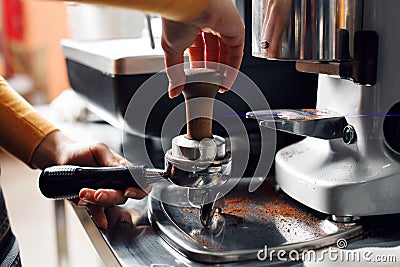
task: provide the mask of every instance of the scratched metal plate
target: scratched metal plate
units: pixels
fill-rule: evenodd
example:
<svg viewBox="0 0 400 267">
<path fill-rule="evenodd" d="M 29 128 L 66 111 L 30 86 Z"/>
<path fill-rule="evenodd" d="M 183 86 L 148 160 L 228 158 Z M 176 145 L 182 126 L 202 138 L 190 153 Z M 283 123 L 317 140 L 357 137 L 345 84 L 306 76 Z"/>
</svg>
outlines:
<svg viewBox="0 0 400 267">
<path fill-rule="evenodd" d="M 254 193 L 248 193 L 248 179 L 242 179 L 236 186 L 225 198 L 225 208 L 216 216 L 211 229 L 204 229 L 199 220 L 199 209 L 192 207 L 188 201 L 187 191 L 180 190 L 175 187 L 162 186 L 153 188 L 154 194 L 163 194 L 174 195 L 180 203 L 179 207 L 163 203 L 154 198 L 150 198 L 149 218 L 153 226 L 160 236 L 175 250 L 191 260 L 210 263 L 232 262 L 257 260 L 257 253 L 267 246 L 269 251 L 274 250 L 284 250 L 288 252 L 294 249 L 299 252 L 308 249 L 315 249 L 336 244 L 337 240 L 341 238 L 350 239 L 362 233 L 362 227 L 356 223 L 346 224 L 335 223 L 329 220 L 326 215 L 314 211 L 298 203 L 287 196 L 283 192 L 275 190 L 275 186 L 269 179 Z"/>
</svg>

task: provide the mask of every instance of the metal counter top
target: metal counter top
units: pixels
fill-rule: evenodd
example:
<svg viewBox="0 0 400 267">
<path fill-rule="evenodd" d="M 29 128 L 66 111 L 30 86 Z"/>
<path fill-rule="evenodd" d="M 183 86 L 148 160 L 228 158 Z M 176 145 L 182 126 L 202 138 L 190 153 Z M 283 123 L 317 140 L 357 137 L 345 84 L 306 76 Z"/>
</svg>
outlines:
<svg viewBox="0 0 400 267">
<path fill-rule="evenodd" d="M 117 207 L 108 207 L 106 213 L 109 220 L 109 229 L 105 231 L 99 230 L 85 209 L 71 204 L 99 255 L 106 266 L 186 266 L 184 263 L 185 259 L 170 253 L 174 253 L 166 247 L 163 241 L 153 229 L 147 219 L 147 198 L 140 200 L 129 200 L 125 205 Z M 132 224 L 134 220 L 137 224 Z"/>
<path fill-rule="evenodd" d="M 107 218 L 109 219 L 109 229 L 105 231 L 98 229 L 85 209 L 71 204 L 100 257 L 106 266 L 155 266 L 159 267 L 166 266 L 213 266 L 212 264 L 208 264 L 191 261 L 175 251 L 155 232 L 148 219 L 147 206 L 148 198 L 141 200 L 129 200 L 124 206 L 118 206 L 108 207 L 106 211 Z M 224 264 L 223 266 L 265 266 L 266 262 L 256 262 L 241 262 Z M 269 266 L 302 266 L 302 263 L 295 262 L 285 263 L 274 262 Z"/>
<path fill-rule="evenodd" d="M 74 209 L 76 213 L 99 255 L 104 262 L 106 266 L 214 266 L 214 264 L 201 263 L 196 261 L 192 261 L 176 251 L 155 231 L 149 220 L 148 206 L 151 202 L 149 196 L 142 200 L 128 200 L 127 203 L 121 206 L 106 207 L 106 215 L 109 221 L 109 228 L 105 231 L 99 230 L 93 222 L 85 209 L 75 206 Z M 397 226 L 400 219 L 400 215 L 390 215 L 364 219 L 359 222 L 363 225 L 364 234 L 358 237 L 351 239 L 345 239 L 349 241 L 347 249 L 353 249 L 365 247 L 391 247 L 400 245 L 400 231 Z M 234 262 L 218 264 L 219 266 L 303 266 L 303 262 L 277 261 L 270 261 L 252 261 Z M 238 226 L 233 226 L 233 232 Z M 177 219 L 177 224 L 181 221 Z"/>
</svg>

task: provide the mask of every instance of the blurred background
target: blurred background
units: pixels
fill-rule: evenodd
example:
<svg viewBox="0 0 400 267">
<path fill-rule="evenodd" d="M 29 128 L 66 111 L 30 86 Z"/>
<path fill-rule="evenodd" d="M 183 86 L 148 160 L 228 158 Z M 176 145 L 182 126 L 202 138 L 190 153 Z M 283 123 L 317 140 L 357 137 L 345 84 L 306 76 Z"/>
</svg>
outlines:
<svg viewBox="0 0 400 267">
<path fill-rule="evenodd" d="M 67 38 L 78 40 L 89 40 L 119 38 L 138 38 L 145 34 L 145 14 L 136 11 L 113 8 L 79 4 L 67 4 L 55 1 L 7 0 L 1 0 L 0 5 L 1 22 L 0 27 L 0 75 L 6 78 L 18 92 L 30 102 L 36 105 L 50 102 L 62 92 L 70 87 L 68 81 L 65 61 L 60 43 L 60 39 Z M 157 34 L 157 26 L 154 33 Z"/>
<path fill-rule="evenodd" d="M 145 14 L 133 11 L 87 5 L 69 4 L 55 1 L 13 0 L 0 0 L 0 75 L 7 79 L 13 88 L 32 104 L 36 106 L 46 107 L 40 112 L 48 118 L 47 105 L 70 88 L 66 67 L 65 60 L 60 43 L 61 39 L 66 38 L 78 40 L 91 40 L 128 37 L 141 37 L 145 22 Z M 16 159 L 0 149 L 1 179 L 1 185 L 5 198 L 13 231 L 20 245 L 23 266 L 31 267 L 36 266 L 50 267 L 59 266 L 104 266 L 75 214 L 67 204 L 66 212 L 66 232 L 68 236 L 67 261 L 60 262 L 58 257 L 55 218 L 55 210 L 54 201 L 46 199 L 40 194 L 37 188 L 37 181 L 40 171 L 31 169 Z M 68 127 L 59 123 L 67 119 L 53 116 L 52 118 L 62 130 L 68 134 Z M 66 104 L 71 108 L 71 103 L 64 99 L 57 105 Z M 122 27 L 120 25 L 130 23 L 131 27 Z M 94 136 L 87 136 L 88 142 Z M 101 141 L 101 136 L 93 138 Z"/>
<path fill-rule="evenodd" d="M 41 104 L 52 100 L 64 90 L 69 87 L 63 55 L 59 43 L 61 39 L 69 36 L 67 24 L 67 6 L 61 2 L 37 1 L 7 0 L 1 0 L 1 61 L 0 74 L 8 80 L 18 92 L 33 104 Z"/>
</svg>

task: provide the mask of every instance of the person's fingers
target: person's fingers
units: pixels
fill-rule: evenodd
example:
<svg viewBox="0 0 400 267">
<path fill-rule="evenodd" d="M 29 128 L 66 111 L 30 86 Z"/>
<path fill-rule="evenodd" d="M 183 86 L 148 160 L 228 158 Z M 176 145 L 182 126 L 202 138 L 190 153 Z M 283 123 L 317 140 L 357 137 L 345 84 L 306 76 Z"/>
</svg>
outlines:
<svg viewBox="0 0 400 267">
<path fill-rule="evenodd" d="M 107 219 L 104 212 L 104 205 L 122 204 L 125 203 L 128 197 L 130 198 L 141 199 L 148 195 L 147 193 L 140 189 L 134 188 L 127 188 L 124 193 L 126 195 L 122 195 L 122 193 L 116 190 L 108 189 L 100 189 L 96 190 L 85 188 L 80 190 L 79 196 L 80 200 L 77 201 L 77 205 L 86 207 L 90 212 L 95 222 L 99 228 L 106 229 L 108 225 Z M 150 192 L 151 187 L 145 189 Z"/>
<path fill-rule="evenodd" d="M 124 193 L 124 196 L 128 198 L 139 199 L 141 199 L 147 196 L 147 193 L 144 191 L 140 189 L 132 187 L 128 188 L 127 188 Z M 152 188 L 147 188 L 146 190 L 148 193 L 151 189 Z"/>
<path fill-rule="evenodd" d="M 88 204 L 89 203 L 83 200 L 79 199 L 75 202 L 72 202 L 79 206 L 86 207 Z"/>
<path fill-rule="evenodd" d="M 102 205 L 122 204 L 126 202 L 127 198 L 140 199 L 144 198 L 151 189 L 151 187 L 145 189 L 147 192 L 138 188 L 131 187 L 126 189 L 123 193 L 117 190 L 109 189 L 100 189 L 96 190 L 85 188 L 80 190 L 79 197 L 80 199 L 89 203 L 95 204 Z"/>
<path fill-rule="evenodd" d="M 97 204 L 109 205 L 114 204 L 123 204 L 126 202 L 127 198 L 119 191 L 111 189 L 98 189 L 94 194 L 94 198 Z"/>
<path fill-rule="evenodd" d="M 125 158 L 113 150 L 111 148 L 111 154 L 112 152 L 118 162 L 120 166 L 132 166 L 133 164 Z"/>
<path fill-rule="evenodd" d="M 230 53 L 230 47 L 226 44 L 223 42 L 221 42 L 220 47 L 220 63 L 223 63 L 219 66 L 219 70 L 220 72 L 223 76 L 223 87 L 218 91 L 221 93 L 228 91 L 230 87 L 229 85 L 230 83 L 225 77 L 225 73 L 229 68 L 228 64 Z"/>
<path fill-rule="evenodd" d="M 205 48 L 206 58 L 206 62 L 218 62 L 220 61 L 220 49 L 219 38 L 218 36 L 211 33 L 205 32 L 204 35 Z M 215 64 L 209 64 L 205 63 L 208 65 L 205 67 L 209 68 L 215 66 Z"/>
<path fill-rule="evenodd" d="M 229 90 L 232 86 L 237 76 L 243 55 L 243 46 L 240 42 L 236 45 L 228 45 L 225 38 L 224 42 L 220 43 L 221 50 L 220 55 L 220 63 L 223 63 L 220 66 L 220 71 L 223 75 L 224 78 L 223 83 L 223 88 L 221 88 L 220 93 Z"/>
<path fill-rule="evenodd" d="M 80 190 L 79 197 L 80 199 L 85 201 L 89 203 L 100 205 L 104 205 L 121 204 L 125 203 L 127 198 L 119 191 L 111 189 L 100 189 L 96 190 L 85 188 Z"/>
<path fill-rule="evenodd" d="M 96 191 L 96 190 L 91 189 L 87 188 L 84 188 L 80 190 L 79 195 L 80 200 L 82 200 L 89 203 L 96 203 L 96 201 L 94 195 Z"/>
<path fill-rule="evenodd" d="M 164 51 L 165 59 L 166 71 L 169 81 L 169 86 L 168 90 L 170 99 L 171 98 L 177 97 L 183 90 L 186 79 L 183 66 L 184 60 L 184 49 L 180 49 L 174 45 L 170 39 L 174 39 L 177 29 L 176 22 L 168 21 L 170 20 L 163 19 L 163 32 L 161 41 L 161 45 Z"/>
<path fill-rule="evenodd" d="M 183 63 L 184 63 L 184 51 L 194 43 L 198 37 L 198 34 L 201 30 L 201 28 L 193 23 L 177 22 L 171 21 L 167 19 L 163 19 L 161 44 L 164 51 L 165 59 L 165 63 L 170 84 L 169 85 L 169 96 L 173 98 L 179 95 L 183 90 L 186 79 Z"/>
<path fill-rule="evenodd" d="M 180 55 L 175 54 L 172 52 L 167 52 L 170 50 L 164 49 L 165 57 L 166 69 L 166 73 L 168 77 L 169 81 L 169 86 L 168 90 L 170 98 L 174 98 L 180 95 L 184 88 L 184 85 L 186 81 L 185 72 L 184 74 L 183 57 L 183 53 Z"/>
<path fill-rule="evenodd" d="M 220 40 L 220 71 L 223 75 L 224 79 L 223 83 L 224 87 L 221 91 L 224 91 L 231 88 L 237 76 L 243 56 L 244 42 L 245 35 L 244 32 L 244 26 L 241 22 L 240 27 L 238 26 L 233 29 L 226 30 L 223 25 L 217 25 L 221 35 Z"/>
<path fill-rule="evenodd" d="M 222 54 L 221 57 L 221 63 L 223 63 L 232 67 L 236 69 L 239 69 L 243 55 L 244 43 L 244 31 L 243 33 L 240 37 L 228 38 L 223 38 L 224 45 L 227 45 L 223 48 L 221 43 L 221 50 L 226 48 L 226 46 L 229 52 L 228 53 L 221 51 L 221 54 L 225 53 L 225 57 L 227 55 L 229 56 L 222 59 Z"/>
<path fill-rule="evenodd" d="M 106 144 L 102 143 L 96 143 L 89 146 L 89 149 L 96 163 L 101 166 L 111 166 L 109 167 L 116 166 L 120 166 L 123 159 L 123 158 L 119 156 L 110 149 Z"/>
<path fill-rule="evenodd" d="M 191 68 L 204 68 L 204 54 L 205 46 L 202 32 L 199 32 L 194 42 L 188 49 L 190 62 L 191 64 Z"/>
<path fill-rule="evenodd" d="M 110 148 L 111 151 L 117 160 L 119 161 L 123 160 L 126 161 L 126 159 L 122 156 Z"/>
<path fill-rule="evenodd" d="M 244 45 L 245 31 L 244 24 L 236 7 L 231 1 L 219 1 L 211 1 L 209 8 L 209 18 L 208 20 L 209 24 L 203 30 L 214 34 L 220 36 L 220 59 L 219 61 L 221 64 L 219 68 L 224 77 L 224 87 L 229 90 L 237 76 L 237 72 L 234 69 L 238 70 L 242 61 Z M 222 15 L 221 12 L 225 12 Z M 222 66 L 226 65 L 230 67 Z"/>
</svg>

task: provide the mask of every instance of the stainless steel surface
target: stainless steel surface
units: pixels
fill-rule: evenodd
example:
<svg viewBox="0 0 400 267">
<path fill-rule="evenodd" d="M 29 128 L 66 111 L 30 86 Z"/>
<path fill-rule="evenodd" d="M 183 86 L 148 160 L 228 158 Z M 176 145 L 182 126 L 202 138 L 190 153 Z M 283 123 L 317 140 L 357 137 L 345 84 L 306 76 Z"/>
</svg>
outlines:
<svg viewBox="0 0 400 267">
<path fill-rule="evenodd" d="M 125 265 L 120 261 L 120 257 L 116 252 L 117 247 L 112 247 L 110 240 L 105 235 L 109 234 L 115 238 L 112 231 L 114 230 L 115 224 L 119 223 L 123 226 L 126 221 L 124 221 L 124 217 L 120 216 L 117 212 L 113 213 L 114 209 L 117 211 L 121 211 L 119 209 L 113 206 L 113 207 L 106 208 L 106 214 L 108 222 L 108 231 L 100 230 L 92 219 L 86 208 L 77 206 L 69 202 L 72 206 L 75 212 L 86 232 L 89 238 L 97 252 L 99 256 L 102 260 L 105 266 L 111 266 L 115 267 L 120 266 L 132 266 L 130 265 Z M 125 233 L 125 229 L 123 227 L 119 227 L 120 231 Z"/>
<path fill-rule="evenodd" d="M 166 160 L 166 169 L 164 170 L 153 168 L 148 168 L 144 169 L 144 178 L 146 183 L 146 187 L 150 184 L 161 181 L 166 179 L 172 183 L 179 186 L 193 188 L 205 188 L 218 185 L 222 185 L 228 180 L 230 172 L 230 168 L 227 168 L 227 163 L 223 166 L 208 166 L 204 169 L 200 168 L 196 170 L 192 167 L 191 171 L 186 171 L 182 169 L 177 169 L 177 166 L 170 162 Z"/>
<path fill-rule="evenodd" d="M 149 221 L 148 206 L 148 198 L 141 200 L 134 200 L 130 199 L 127 203 L 119 207 L 106 207 L 105 213 L 109 223 L 108 231 L 99 230 L 96 226 L 85 209 L 72 204 L 78 217 L 99 255 L 104 262 L 105 266 L 153 266 L 157 264 L 164 266 L 210 266 L 210 264 L 206 264 L 194 261 L 183 256 L 168 245 L 154 230 Z M 392 247 L 400 245 L 400 232 L 398 227 L 399 215 L 394 216 L 377 216 L 369 218 L 364 218 L 360 221 L 365 231 L 363 235 L 356 239 L 348 240 L 348 249 L 375 247 Z M 303 262 L 251 261 L 219 264 L 223 266 L 303 266 Z M 234 225 L 229 225 L 225 224 L 225 233 L 240 231 L 244 232 L 241 237 L 244 238 L 250 238 L 250 232 Z M 289 225 L 290 222 L 282 222 L 282 234 L 289 234 L 286 230 L 297 229 Z M 209 232 L 199 231 L 198 238 L 210 236 Z M 184 215 L 187 217 L 179 218 L 175 218 L 175 220 L 183 221 L 190 216 Z M 191 223 L 196 219 L 194 214 L 187 223 Z M 270 239 L 263 239 L 264 243 L 269 243 Z M 252 237 L 258 238 L 255 232 Z M 214 245 L 219 240 L 216 237 Z M 266 196 L 270 192 L 263 192 Z M 296 204 L 307 210 L 309 209 Z M 250 200 L 253 195 L 249 195 Z"/>
<path fill-rule="evenodd" d="M 197 188 L 210 188 L 223 184 L 228 180 L 231 173 L 231 161 L 230 159 L 224 163 L 215 165 L 213 164 L 207 166 L 201 165 L 196 165 L 195 163 L 181 162 L 172 161 L 166 155 L 165 165 L 166 163 L 166 176 L 173 184 L 184 187 Z"/>
<path fill-rule="evenodd" d="M 260 1 L 258 0 L 253 0 L 253 55 L 259 57 L 266 57 L 270 59 L 293 60 L 326 61 L 346 60 L 352 58 L 353 54 L 354 34 L 357 30 L 362 30 L 363 14 L 363 0 L 269 0 Z"/>
<path fill-rule="evenodd" d="M 168 176 L 165 171 L 165 170 L 154 168 L 144 168 L 144 174 L 145 182 L 148 184 L 146 185 L 151 184 L 165 179 L 169 177 Z"/>
<path fill-rule="evenodd" d="M 67 228 L 65 212 L 65 205 L 64 200 L 57 200 L 55 201 L 54 202 L 55 220 L 56 234 L 57 243 L 58 265 L 60 267 L 68 267 L 69 265 L 68 252 L 68 247 Z"/>
<path fill-rule="evenodd" d="M 181 202 L 179 207 L 165 204 L 151 197 L 149 204 L 151 222 L 154 228 L 169 245 L 181 254 L 191 260 L 210 263 L 217 263 L 247 261 L 257 261 L 258 253 L 267 245 L 269 250 L 283 250 L 287 252 L 294 249 L 300 252 L 307 249 L 316 249 L 334 244 L 340 238 L 350 239 L 362 233 L 362 226 L 355 224 L 339 224 L 328 220 L 324 214 L 318 213 L 298 204 L 281 192 L 274 191 L 274 184 L 270 181 L 266 182 L 261 189 L 254 193 L 242 194 L 247 191 L 248 183 L 245 179 L 236 186 L 234 190 L 225 196 L 225 205 L 214 228 L 205 229 L 198 219 L 199 209 L 191 207 L 185 194 L 181 194 Z M 164 187 L 156 187 L 153 191 L 161 190 L 168 195 L 173 188 Z"/>
<path fill-rule="evenodd" d="M 323 139 L 335 139 L 343 137 L 343 130 L 348 124 L 344 116 L 333 112 L 323 111 L 312 109 L 303 109 L 299 110 L 285 109 L 281 109 L 277 110 L 248 112 L 246 115 L 247 118 L 253 118 L 258 120 L 260 125 L 266 127 L 298 135 L 318 138 Z"/>
</svg>

